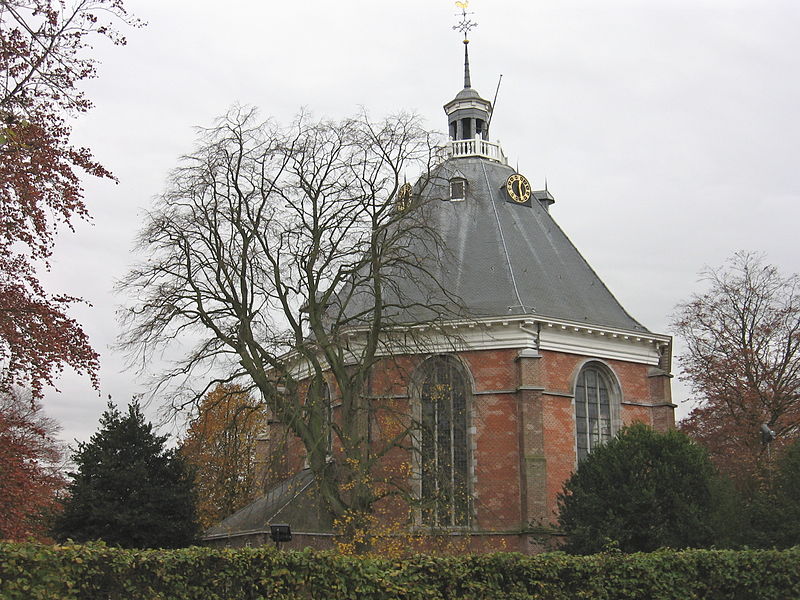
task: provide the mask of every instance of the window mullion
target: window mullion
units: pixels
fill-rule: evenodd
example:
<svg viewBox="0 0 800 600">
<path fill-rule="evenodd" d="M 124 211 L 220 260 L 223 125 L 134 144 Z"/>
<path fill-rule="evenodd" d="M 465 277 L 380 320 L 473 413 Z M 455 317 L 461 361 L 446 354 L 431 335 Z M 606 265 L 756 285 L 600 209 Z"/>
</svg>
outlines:
<svg viewBox="0 0 800 600">
<path fill-rule="evenodd" d="M 448 503 L 450 510 L 450 521 L 451 525 L 456 525 L 455 510 L 456 504 L 455 500 L 456 490 L 456 483 L 455 474 L 456 468 L 455 445 L 455 438 L 456 418 L 452 378 L 452 371 L 448 387 L 448 391 L 450 410 L 450 467 L 450 482 L 451 496 Z"/>
<path fill-rule="evenodd" d="M 587 453 L 591 451 L 591 429 L 590 406 L 590 400 L 589 387 L 586 385 L 584 385 L 584 390 L 585 400 L 584 404 L 585 408 L 585 425 L 586 429 L 585 436 L 586 451 Z"/>
<path fill-rule="evenodd" d="M 434 489 L 435 493 L 434 500 L 434 521 L 438 523 L 440 516 L 441 491 L 440 486 L 440 470 L 441 466 L 439 440 L 440 414 L 440 403 L 436 395 L 440 392 L 434 388 L 435 391 L 433 400 L 434 404 L 434 432 L 433 436 L 434 458 Z"/>
<path fill-rule="evenodd" d="M 435 357 L 427 363 L 420 396 L 423 414 L 423 434 L 421 452 L 423 471 L 422 493 L 421 498 L 429 506 L 422 512 L 422 522 L 433 526 L 452 527 L 467 524 L 468 516 L 462 506 L 468 504 L 466 457 L 468 453 L 464 402 L 463 393 L 464 384 L 463 377 L 451 360 L 446 357 Z"/>
</svg>

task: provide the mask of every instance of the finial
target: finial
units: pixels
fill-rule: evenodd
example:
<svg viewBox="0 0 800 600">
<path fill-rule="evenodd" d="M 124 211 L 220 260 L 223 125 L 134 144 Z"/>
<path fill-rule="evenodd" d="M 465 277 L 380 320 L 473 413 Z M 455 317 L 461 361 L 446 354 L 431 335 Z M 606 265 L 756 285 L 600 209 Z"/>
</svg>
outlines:
<svg viewBox="0 0 800 600">
<path fill-rule="evenodd" d="M 471 12 L 469 14 L 467 11 L 469 0 L 455 2 L 456 6 L 462 10 L 461 14 L 455 14 L 461 17 L 461 22 L 453 27 L 454 30 L 461 31 L 464 35 L 464 43 L 469 44 L 468 34 L 477 24 L 469 19 L 469 16 L 475 14 Z"/>
<path fill-rule="evenodd" d="M 473 14 L 467 12 L 469 0 L 455 2 L 456 6 L 461 9 L 461 14 L 455 15 L 461 17 L 461 22 L 452 28 L 462 32 L 464 36 L 465 58 L 464 88 L 471 88 L 471 82 L 469 65 L 468 48 L 469 41 L 468 34 L 477 24 L 468 17 Z"/>
</svg>

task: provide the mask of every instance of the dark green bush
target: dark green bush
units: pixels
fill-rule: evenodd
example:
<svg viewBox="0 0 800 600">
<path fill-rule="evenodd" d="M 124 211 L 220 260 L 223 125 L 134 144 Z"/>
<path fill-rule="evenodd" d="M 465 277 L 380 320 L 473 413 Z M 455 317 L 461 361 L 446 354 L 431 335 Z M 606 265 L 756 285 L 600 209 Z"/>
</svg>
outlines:
<svg viewBox="0 0 800 600">
<path fill-rule="evenodd" d="M 673 430 L 659 433 L 639 422 L 621 430 L 616 437 L 596 448 L 579 464 L 577 469 L 566 482 L 559 498 L 559 526 L 568 538 L 564 550 L 578 554 L 590 554 L 601 551 L 609 542 L 624 552 L 651 552 L 661 547 L 680 548 L 704 548 L 713 545 L 712 521 L 714 504 L 712 493 L 713 468 L 704 449 L 693 442 L 683 433 Z"/>
<path fill-rule="evenodd" d="M 71 478 L 62 513 L 56 517 L 53 532 L 55 539 L 82 541 L 102 540 L 110 544 L 133 548 L 175 548 L 191 545 L 198 532 L 195 510 L 195 496 L 193 480 L 182 457 L 166 446 L 167 437 L 156 435 L 152 423 L 146 422 L 138 402 L 130 404 L 126 413 L 121 412 L 111 403 L 101 417 L 99 430 L 93 434 L 88 443 L 80 443 L 72 458 L 77 467 L 76 472 L 69 474 Z"/>
<path fill-rule="evenodd" d="M 610 553 L 582 556 L 554 553 L 531 556 L 503 554 L 451 557 L 416 556 L 403 560 L 341 556 L 325 551 L 278 552 L 269 547 L 222 550 L 197 547 L 177 550 L 127 550 L 98 544 L 54 546 L 0 543 L 0 597 L 4 600 L 225 600 L 289 599 L 362 600 L 548 599 L 637 600 L 738 599 L 747 600 L 800 598 L 800 547 L 787 550 L 732 551 L 694 550 L 632 554 Z"/>
<path fill-rule="evenodd" d="M 800 440 L 793 443 L 777 461 L 777 467 L 768 480 L 747 498 L 747 505 L 750 528 L 740 536 L 740 543 L 753 547 L 770 547 L 785 548 L 800 544 Z"/>
</svg>

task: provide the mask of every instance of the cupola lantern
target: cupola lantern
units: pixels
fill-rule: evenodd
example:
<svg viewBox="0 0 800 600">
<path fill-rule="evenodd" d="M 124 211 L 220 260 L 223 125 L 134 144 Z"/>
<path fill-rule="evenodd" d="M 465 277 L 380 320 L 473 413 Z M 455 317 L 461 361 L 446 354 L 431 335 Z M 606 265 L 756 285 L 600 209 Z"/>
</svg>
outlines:
<svg viewBox="0 0 800 600">
<path fill-rule="evenodd" d="M 507 164 L 500 145 L 489 141 L 489 127 L 492 111 L 492 103 L 482 97 L 471 85 L 471 80 L 468 49 L 469 43 L 468 32 L 477 25 L 468 18 L 471 13 L 466 12 L 468 1 L 455 3 L 462 10 L 460 23 L 453 28 L 464 33 L 464 87 L 451 101 L 443 106 L 448 117 L 449 143 L 447 147 L 448 158 L 479 156 Z"/>
</svg>

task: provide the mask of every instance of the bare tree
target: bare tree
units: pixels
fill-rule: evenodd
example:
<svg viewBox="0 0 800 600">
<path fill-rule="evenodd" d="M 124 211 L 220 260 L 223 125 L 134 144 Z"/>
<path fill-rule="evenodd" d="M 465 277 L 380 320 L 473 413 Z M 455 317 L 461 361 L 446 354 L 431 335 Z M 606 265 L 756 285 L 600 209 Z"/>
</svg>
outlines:
<svg viewBox="0 0 800 600">
<path fill-rule="evenodd" d="M 800 280 L 797 275 L 782 276 L 774 266 L 763 263 L 763 258 L 757 254 L 741 252 L 733 256 L 723 268 L 705 270 L 702 279 L 710 285 L 707 292 L 695 295 L 680 307 L 674 321 L 675 330 L 687 341 L 688 349 L 680 358 L 685 378 L 691 382 L 698 405 L 681 425 L 682 429 L 708 448 L 717 465 L 741 483 L 757 481 L 764 471 L 770 441 L 762 439 L 761 425 L 765 425 L 776 434 L 775 446 L 779 448 L 796 439 L 800 430 Z"/>
<path fill-rule="evenodd" d="M 408 322 L 434 321 L 457 310 L 458 302 L 439 287 L 435 274 L 441 248 L 420 193 L 428 183 L 435 153 L 434 140 L 413 115 L 400 115 L 376 122 L 363 113 L 340 122 L 312 121 L 302 113 L 288 129 L 269 121 L 259 122 L 254 111 L 236 107 L 203 134 L 197 151 L 183 158 L 139 235 L 139 250 L 148 257 L 130 272 L 121 285 L 135 300 L 124 314 L 125 344 L 144 363 L 176 342 L 197 342 L 159 379 L 189 388 L 200 379 L 205 385 L 191 391 L 172 407 L 179 410 L 218 383 L 238 383 L 245 391 L 257 389 L 274 417 L 303 443 L 321 494 L 334 516 L 348 516 L 356 524 L 391 485 L 376 485 L 375 468 L 387 451 L 409 442 L 410 416 L 406 407 L 397 419 L 407 425 L 383 441 L 370 438 L 370 424 L 378 405 L 391 411 L 391 402 L 376 403 L 369 396 L 370 375 L 377 364 L 416 345 Z M 404 184 L 406 172 L 423 173 L 413 192 Z M 330 419 L 329 383 L 340 406 L 336 418 Z M 332 437 L 338 459 L 331 460 L 328 440 Z"/>
</svg>

